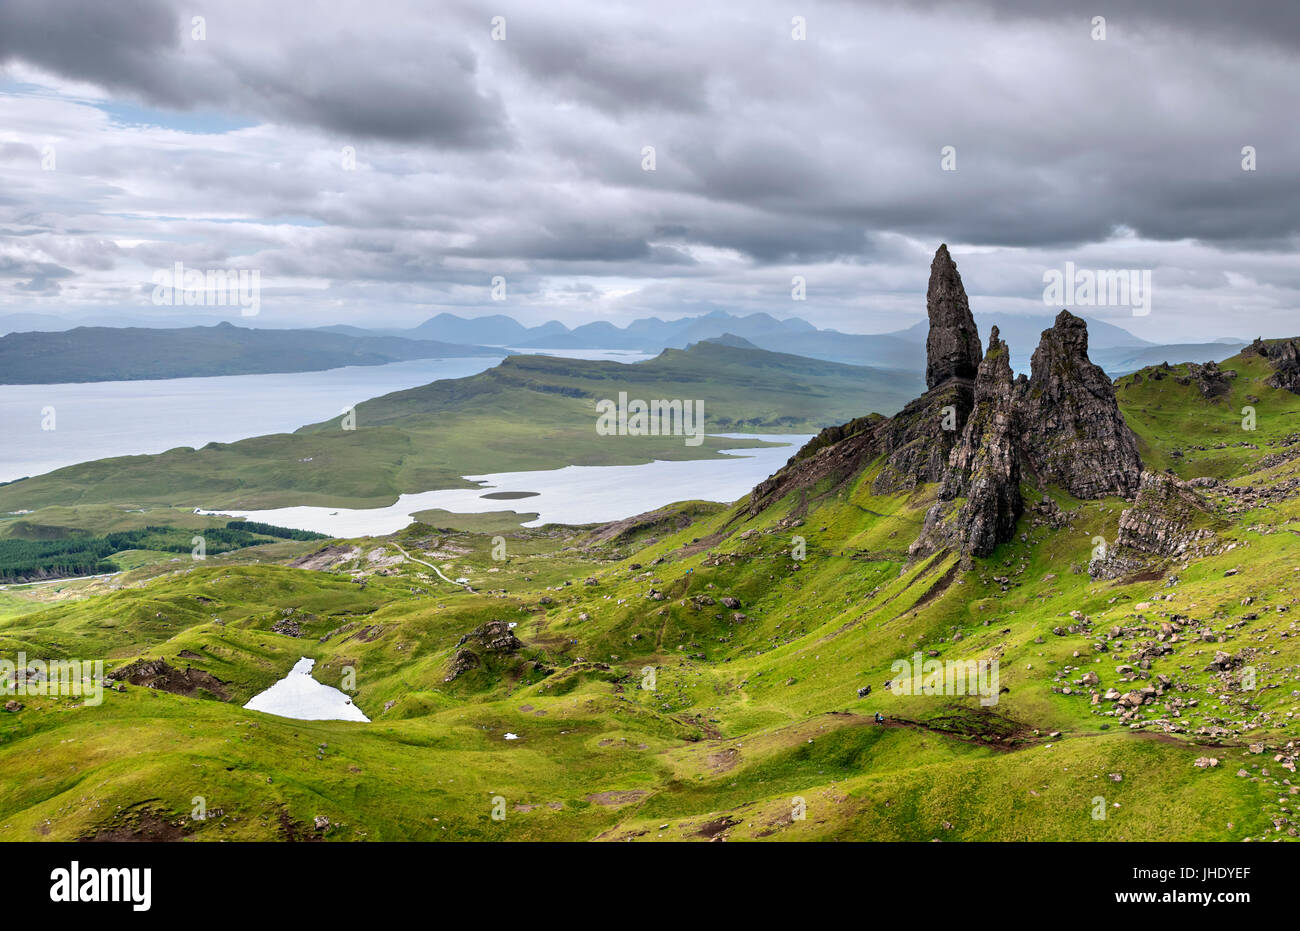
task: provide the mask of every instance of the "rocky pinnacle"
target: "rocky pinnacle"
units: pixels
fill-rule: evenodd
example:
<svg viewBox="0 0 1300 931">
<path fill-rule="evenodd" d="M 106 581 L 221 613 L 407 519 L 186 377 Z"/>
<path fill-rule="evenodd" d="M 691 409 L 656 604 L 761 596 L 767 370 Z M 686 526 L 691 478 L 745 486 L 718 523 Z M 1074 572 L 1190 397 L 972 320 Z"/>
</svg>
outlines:
<svg viewBox="0 0 1300 931">
<path fill-rule="evenodd" d="M 932 262 L 927 295 L 927 309 L 929 321 L 926 380 L 928 388 L 933 388 L 952 378 L 974 379 L 982 356 L 978 334 L 958 270 L 945 245 L 941 243 Z"/>
<path fill-rule="evenodd" d="M 914 558 L 942 548 L 951 548 L 966 557 L 990 555 L 998 544 L 1010 540 L 1023 510 L 1019 437 L 1021 427 L 1015 402 L 1008 347 L 999 337 L 998 327 L 992 327 L 987 355 L 980 362 L 975 385 L 974 409 L 965 424 L 960 440 L 952 449 L 936 503 L 928 513 L 921 535 L 909 550 Z"/>
<path fill-rule="evenodd" d="M 1142 470 L 1136 439 L 1119 410 L 1115 392 L 1108 376 L 1087 358 L 1088 336 L 1085 321 L 1063 309 L 1050 329 L 1045 330 L 1031 360 L 1032 374 L 1019 400 L 1024 431 L 1022 442 L 1031 467 L 1039 481 L 1063 487 L 1078 498 L 1095 498 L 1113 494 L 1130 499 L 1137 491 Z"/>
<path fill-rule="evenodd" d="M 823 432 L 780 471 L 754 490 L 749 509 L 752 516 L 794 491 L 839 489 L 884 457 L 871 486 L 872 494 L 887 495 L 937 483 L 936 498 L 909 553 L 914 560 L 944 550 L 960 553 L 963 561 L 988 555 L 1013 536 L 1026 507 L 1019 488 L 1023 479 L 1043 490 L 1054 485 L 1079 498 L 1134 497 L 1143 476 L 1136 436 L 1124 421 L 1110 378 L 1089 359 L 1086 322 L 1063 309 L 1043 335 L 1032 359 L 1032 376 L 1013 378 L 1008 347 L 995 326 L 983 353 L 959 274 L 945 246 L 940 245 L 932 264 L 927 303 L 930 323 L 926 393 L 892 417 L 862 417 Z M 1260 341 L 1255 351 L 1288 364 L 1296 347 L 1275 348 Z M 1212 369 L 1202 379 L 1214 381 Z"/>
</svg>

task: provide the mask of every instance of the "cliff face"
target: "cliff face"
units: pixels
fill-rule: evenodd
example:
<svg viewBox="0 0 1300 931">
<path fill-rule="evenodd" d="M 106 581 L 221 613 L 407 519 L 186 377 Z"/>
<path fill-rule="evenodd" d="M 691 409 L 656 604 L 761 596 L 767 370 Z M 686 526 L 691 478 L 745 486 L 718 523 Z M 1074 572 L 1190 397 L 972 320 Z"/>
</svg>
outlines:
<svg viewBox="0 0 1300 931">
<path fill-rule="evenodd" d="M 1210 507 L 1191 485 L 1165 473 L 1148 471 L 1142 473 L 1139 488 L 1133 506 L 1123 511 L 1118 522 L 1119 532 L 1114 544 L 1089 564 L 1090 577 L 1107 579 L 1129 574 L 1142 568 L 1154 557 L 1165 558 L 1184 555 L 1192 545 L 1213 535 L 1213 531 L 1204 525 L 1212 513 Z"/>
<path fill-rule="evenodd" d="M 999 543 L 1010 539 L 1024 507 L 1020 489 L 1021 465 L 1019 413 L 1016 406 L 1007 344 L 1000 339 L 997 327 L 992 328 L 988 351 L 980 363 L 974 387 L 974 406 L 957 444 L 952 449 L 936 503 L 929 511 L 921 535 L 909 550 L 913 557 L 923 556 L 942 548 L 951 548 L 965 555 L 987 556 Z"/>
<path fill-rule="evenodd" d="M 910 551 L 914 558 L 949 549 L 967 557 L 988 555 L 1000 543 L 1010 540 L 1024 508 L 1020 487 L 1022 476 L 1033 475 L 1041 484 L 1055 484 L 1084 499 L 1113 495 L 1130 498 L 1137 492 L 1143 471 L 1135 437 L 1122 417 L 1110 378 L 1088 359 L 1086 322 L 1064 310 L 1043 334 L 1032 360 L 1032 377 L 1012 380 L 1008 347 L 994 327 L 986 354 L 982 351 L 960 276 L 945 246 L 940 246 L 932 263 L 927 298 L 930 329 L 927 345 L 927 391 L 892 418 L 864 417 L 822 432 L 773 476 L 755 488 L 748 509 L 752 516 L 795 489 L 837 489 L 882 457 L 882 466 L 872 485 L 873 493 L 886 494 L 939 483 L 938 497 Z"/>
<path fill-rule="evenodd" d="M 974 384 L 971 380 L 953 377 L 910 403 L 877 431 L 879 448 L 889 456 L 873 484 L 873 492 L 879 494 L 911 489 L 921 484 L 939 482 L 944 476 L 950 452 L 958 440 L 974 404 Z"/>
<path fill-rule="evenodd" d="M 1052 328 L 1045 330 L 1031 361 L 1031 378 L 1020 386 L 1018 401 L 1025 433 L 1023 439 L 1028 468 L 1044 483 L 1057 484 L 1079 498 L 1095 498 L 1113 494 L 1128 498 L 1136 493 L 1142 470 L 1135 437 L 1121 416 L 1110 378 L 1088 359 L 1086 322 L 1062 309 Z"/>
</svg>

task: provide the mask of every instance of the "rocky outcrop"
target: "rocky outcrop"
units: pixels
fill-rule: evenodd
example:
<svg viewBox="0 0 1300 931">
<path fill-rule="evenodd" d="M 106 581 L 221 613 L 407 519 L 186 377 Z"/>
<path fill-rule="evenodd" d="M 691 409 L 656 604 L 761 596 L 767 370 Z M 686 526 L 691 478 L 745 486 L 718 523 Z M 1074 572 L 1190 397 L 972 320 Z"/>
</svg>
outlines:
<svg viewBox="0 0 1300 931">
<path fill-rule="evenodd" d="M 468 644 L 482 652 L 495 653 L 512 653 L 522 648 L 523 644 L 513 633 L 508 623 L 500 620 L 494 620 L 486 623 L 461 637 L 456 647 L 462 647 Z"/>
<path fill-rule="evenodd" d="M 306 569 L 316 571 L 331 571 L 360 558 L 362 554 L 361 547 L 345 544 L 331 544 L 307 556 L 302 557 L 289 563 L 289 567 Z"/>
<path fill-rule="evenodd" d="M 1235 371 L 1220 369 L 1216 362 L 1210 361 L 1203 365 L 1195 363 L 1188 363 L 1188 375 L 1177 380 L 1184 384 L 1195 384 L 1204 399 L 1213 399 L 1223 397 L 1229 393 L 1231 388 L 1231 379 L 1238 377 Z"/>
<path fill-rule="evenodd" d="M 1212 512 L 1207 502 L 1190 486 L 1170 473 L 1147 471 L 1142 474 L 1134 506 L 1123 511 L 1120 518 L 1117 545 L 1160 556 L 1174 556 L 1183 554 L 1194 540 L 1213 535 L 1208 528 L 1194 526 L 1199 522 L 1210 519 Z"/>
<path fill-rule="evenodd" d="M 942 481 L 950 452 L 957 442 L 974 405 L 974 381 L 953 377 L 911 403 L 877 430 L 878 448 L 889 456 L 872 486 L 873 493 L 884 494 L 911 489 L 922 484 Z"/>
<path fill-rule="evenodd" d="M 978 334 L 959 273 L 945 245 L 941 243 L 932 262 L 927 294 L 928 321 L 926 387 L 932 389 L 951 378 L 974 379 L 981 359 L 981 352 Z"/>
<path fill-rule="evenodd" d="M 807 443 L 781 470 L 756 487 L 750 498 L 749 513 L 753 516 L 791 492 L 816 486 L 824 491 L 833 490 L 883 455 L 887 457 L 871 488 L 875 494 L 888 494 L 942 481 L 949 456 L 974 405 L 974 379 L 982 357 L 977 331 L 959 273 L 945 245 L 939 246 L 933 261 L 926 300 L 930 326 L 927 342 L 927 392 L 890 419 L 875 413 L 823 431 Z"/>
<path fill-rule="evenodd" d="M 1121 513 L 1116 541 L 1089 564 L 1089 574 L 1094 578 L 1114 578 L 1132 573 L 1162 559 L 1186 555 L 1197 542 L 1213 536 L 1213 513 L 1208 503 L 1188 484 L 1167 473 L 1147 471 L 1142 473 L 1134 505 Z"/>
<path fill-rule="evenodd" d="M 272 632 L 283 635 L 298 638 L 303 636 L 300 623 L 297 619 L 285 616 L 278 620 L 271 628 Z"/>
<path fill-rule="evenodd" d="M 483 665 L 483 657 L 489 655 L 505 656 L 516 653 L 524 644 L 514 635 L 508 622 L 494 619 L 462 636 L 456 645 L 456 649 L 443 682 L 452 682 L 467 672 Z"/>
<path fill-rule="evenodd" d="M 457 650 L 453 656 L 446 675 L 443 681 L 449 683 L 454 681 L 466 673 L 480 666 L 481 662 L 478 656 L 471 650 L 462 648 Z"/>
<path fill-rule="evenodd" d="M 1086 499 L 1116 494 L 1130 499 L 1137 491 L 1142 471 L 1136 438 L 1121 416 L 1112 382 L 1089 358 L 1086 322 L 1063 310 L 1033 352 L 1032 377 L 1012 380 L 1008 347 L 994 329 L 986 356 L 981 350 L 961 279 L 945 245 L 939 247 L 932 264 L 927 299 L 930 329 L 927 345 L 927 392 L 890 419 L 873 415 L 822 431 L 774 475 L 753 490 L 747 511 L 751 517 L 793 492 L 815 488 L 820 495 L 837 490 L 884 457 L 871 492 L 884 495 L 938 483 L 939 495 L 911 552 L 915 557 L 949 547 L 968 557 L 987 554 L 1011 536 L 1024 507 L 1019 488 L 1022 473 Z M 1199 367 L 1197 377 L 1214 392 L 1223 375 L 1213 364 Z"/>
<path fill-rule="evenodd" d="M 1300 339 L 1283 339 L 1266 342 L 1258 338 L 1251 345 L 1242 350 L 1242 355 L 1257 355 L 1266 360 L 1274 369 L 1274 373 L 1266 382 L 1269 386 L 1300 394 Z"/>
<path fill-rule="evenodd" d="M 749 514 L 754 515 L 794 491 L 817 488 L 820 493 L 833 492 L 884 454 L 887 458 L 872 485 L 872 493 L 885 494 L 909 490 L 923 484 L 941 482 L 945 473 L 948 455 L 957 442 L 974 403 L 974 382 L 954 378 L 910 403 L 892 419 L 877 416 L 861 418 L 839 427 L 828 428 L 808 443 L 782 469 L 755 487 L 750 497 Z"/>
<path fill-rule="evenodd" d="M 183 672 L 173 667 L 160 657 L 156 660 L 140 659 L 116 670 L 105 677 L 106 681 L 123 682 L 193 698 L 201 690 L 210 694 L 221 700 L 229 700 L 230 694 L 225 683 L 205 671 L 186 666 Z"/>
<path fill-rule="evenodd" d="M 882 450 L 873 425 L 839 440 L 820 446 L 806 455 L 802 450 L 779 471 L 755 487 L 751 494 L 748 509 L 749 516 L 754 516 L 792 492 L 817 488 L 821 491 L 832 491 L 862 471 L 879 456 Z M 830 430 L 845 430 L 849 425 Z M 816 437 L 804 449 L 816 442 Z"/>
<path fill-rule="evenodd" d="M 1141 477 L 1142 465 L 1134 435 L 1122 417 L 1110 379 L 1088 359 L 1086 322 L 1063 309 L 1050 329 L 1044 331 L 1031 360 L 1031 377 L 1017 385 L 1026 464 L 1041 482 L 1060 485 L 1079 498 L 1092 498 L 1115 495 L 1129 498 L 1136 492 Z"/>
<path fill-rule="evenodd" d="M 915 558 L 946 547 L 957 551 L 964 557 L 989 555 L 997 545 L 1010 539 L 1024 507 L 1020 489 L 1019 417 L 1015 403 L 1008 348 L 995 326 L 991 331 L 989 347 L 980 364 L 974 387 L 974 407 L 964 426 L 959 442 L 952 448 L 936 503 L 928 513 L 923 530 L 909 552 Z"/>
</svg>

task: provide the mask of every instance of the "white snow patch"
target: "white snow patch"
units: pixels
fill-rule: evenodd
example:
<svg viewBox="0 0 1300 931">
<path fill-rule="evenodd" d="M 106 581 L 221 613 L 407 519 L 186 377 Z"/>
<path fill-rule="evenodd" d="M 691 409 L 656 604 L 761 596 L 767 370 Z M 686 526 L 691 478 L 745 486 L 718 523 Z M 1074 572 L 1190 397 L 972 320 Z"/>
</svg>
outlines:
<svg viewBox="0 0 1300 931">
<path fill-rule="evenodd" d="M 368 718 L 354 705 L 346 693 L 317 681 L 310 674 L 316 660 L 302 657 L 286 676 L 248 701 L 243 707 L 282 717 L 304 720 L 345 720 L 369 722 Z"/>
</svg>

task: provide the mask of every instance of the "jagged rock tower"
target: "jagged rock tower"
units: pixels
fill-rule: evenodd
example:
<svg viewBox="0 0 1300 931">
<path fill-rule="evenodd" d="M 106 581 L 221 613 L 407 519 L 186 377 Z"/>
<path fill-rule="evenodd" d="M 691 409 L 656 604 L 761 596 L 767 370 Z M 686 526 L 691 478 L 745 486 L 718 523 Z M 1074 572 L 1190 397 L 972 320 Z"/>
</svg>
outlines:
<svg viewBox="0 0 1300 931">
<path fill-rule="evenodd" d="M 941 243 L 932 262 L 927 293 L 928 324 L 926 388 L 933 389 L 952 378 L 975 379 L 982 358 L 978 332 L 971 313 L 960 275 L 945 245 Z"/>
<path fill-rule="evenodd" d="M 1095 498 L 1115 494 L 1129 499 L 1137 492 L 1142 470 L 1136 439 L 1120 413 L 1113 385 L 1102 369 L 1090 362 L 1087 354 L 1088 340 L 1086 322 L 1063 309 L 1050 329 L 1044 330 L 1031 361 L 1032 377 L 1017 384 L 1024 432 L 1023 442 L 1028 464 L 1040 482 L 1060 485 L 1079 498 Z"/>
<path fill-rule="evenodd" d="M 958 270 L 944 243 L 940 245 L 932 262 L 927 293 L 929 331 L 927 342 L 926 394 L 906 406 L 882 431 L 879 439 L 890 458 L 873 484 L 873 492 L 887 493 L 943 480 L 949 454 L 958 439 L 974 404 L 974 380 L 982 358 L 978 334 Z"/>
<path fill-rule="evenodd" d="M 1122 417 L 1110 378 L 1088 359 L 1086 322 L 1064 310 L 1043 334 L 1032 359 L 1032 376 L 1012 379 L 1008 347 L 994 327 L 984 355 L 961 279 L 945 245 L 940 246 L 932 262 L 927 298 L 930 327 L 927 343 L 927 391 L 891 419 L 874 415 L 824 430 L 778 472 L 753 490 L 748 509 L 752 516 L 796 489 L 840 487 L 884 455 L 884 462 L 872 485 L 873 493 L 886 494 L 938 482 L 938 496 L 909 552 L 916 559 L 943 550 L 958 552 L 964 560 L 990 554 L 998 544 L 1011 539 L 1024 508 L 1020 487 L 1022 477 L 1033 477 L 1041 485 L 1054 484 L 1083 499 L 1114 495 L 1132 499 L 1143 476 L 1136 438 Z M 1285 364 L 1288 349 L 1275 351 Z"/>
<path fill-rule="evenodd" d="M 1021 479 L 1020 425 L 1006 343 L 999 338 L 998 327 L 992 327 L 988 351 L 981 362 L 976 376 L 974 409 L 965 424 L 960 441 L 953 447 L 937 501 L 928 514 L 921 534 L 910 549 L 910 556 L 917 557 L 948 547 L 970 557 L 989 555 L 998 543 L 1010 539 L 1024 507 L 1019 484 Z M 957 509 L 956 499 L 965 499 Z"/>
</svg>

